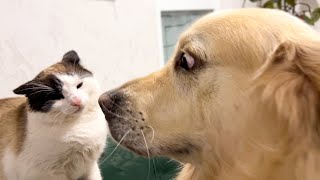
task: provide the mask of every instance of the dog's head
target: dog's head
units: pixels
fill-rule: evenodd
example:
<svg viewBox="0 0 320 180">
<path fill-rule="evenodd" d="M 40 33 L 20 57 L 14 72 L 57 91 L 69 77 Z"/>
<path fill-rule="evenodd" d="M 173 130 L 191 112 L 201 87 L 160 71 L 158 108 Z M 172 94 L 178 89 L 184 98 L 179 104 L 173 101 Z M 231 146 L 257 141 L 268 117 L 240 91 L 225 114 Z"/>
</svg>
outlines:
<svg viewBox="0 0 320 180">
<path fill-rule="evenodd" d="M 318 117 L 318 92 L 320 85 L 320 41 L 315 39 L 315 32 L 303 22 L 280 11 L 268 10 L 249 9 L 214 13 L 204 17 L 191 26 L 187 31 L 182 34 L 177 44 L 176 49 L 169 63 L 159 71 L 142 78 L 131 81 L 116 89 L 105 93 L 100 97 L 99 102 L 109 124 L 112 136 L 123 145 L 138 154 L 147 155 L 147 146 L 151 155 L 163 155 L 175 158 L 184 162 L 204 161 L 209 152 L 213 156 L 219 156 L 227 151 L 235 151 L 240 138 L 248 137 L 252 135 L 267 141 L 274 141 L 281 136 L 293 135 L 298 131 L 305 137 L 315 133 Z M 285 128 L 287 133 L 283 134 Z M 269 138 L 268 134 L 274 136 Z"/>
</svg>

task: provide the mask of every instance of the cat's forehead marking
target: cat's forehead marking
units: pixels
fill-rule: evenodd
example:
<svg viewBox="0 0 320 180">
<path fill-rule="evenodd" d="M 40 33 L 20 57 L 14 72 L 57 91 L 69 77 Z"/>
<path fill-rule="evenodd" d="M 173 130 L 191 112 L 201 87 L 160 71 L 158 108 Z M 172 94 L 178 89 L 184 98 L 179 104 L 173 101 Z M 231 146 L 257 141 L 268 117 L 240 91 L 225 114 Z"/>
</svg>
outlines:
<svg viewBox="0 0 320 180">
<path fill-rule="evenodd" d="M 67 73 L 67 69 L 62 63 L 59 63 L 55 64 L 47 68 L 38 74 L 36 78 L 42 79 L 43 78 L 47 77 L 48 75 L 55 74 L 63 74 Z"/>
<path fill-rule="evenodd" d="M 56 74 L 56 77 L 65 84 L 70 84 L 70 85 L 74 84 L 79 83 L 79 81 L 82 79 L 76 74 Z"/>
<path fill-rule="evenodd" d="M 86 69 L 84 68 L 79 64 L 70 64 L 62 62 L 59 62 L 47 68 L 38 74 L 35 79 L 46 79 L 49 75 L 62 74 L 71 75 L 69 74 L 76 75 L 80 78 L 81 77 L 93 76 L 92 75 L 92 73 Z"/>
</svg>

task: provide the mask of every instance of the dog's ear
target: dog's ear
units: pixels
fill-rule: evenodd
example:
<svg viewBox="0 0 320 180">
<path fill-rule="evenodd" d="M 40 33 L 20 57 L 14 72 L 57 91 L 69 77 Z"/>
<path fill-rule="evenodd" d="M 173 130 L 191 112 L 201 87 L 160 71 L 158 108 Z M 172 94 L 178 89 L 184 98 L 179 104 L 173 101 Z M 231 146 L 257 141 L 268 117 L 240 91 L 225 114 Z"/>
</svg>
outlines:
<svg viewBox="0 0 320 180">
<path fill-rule="evenodd" d="M 319 126 L 320 128 L 319 109 L 320 71 L 320 42 L 300 42 L 298 43 L 287 41 L 280 44 L 270 56 L 259 70 L 255 78 L 256 87 L 261 87 L 258 89 L 262 89 L 262 97 L 265 102 L 271 104 L 273 108 L 275 108 L 280 119 L 282 119 L 288 126 L 288 130 L 290 134 L 293 133 L 293 135 L 316 138 L 320 142 Z"/>
</svg>

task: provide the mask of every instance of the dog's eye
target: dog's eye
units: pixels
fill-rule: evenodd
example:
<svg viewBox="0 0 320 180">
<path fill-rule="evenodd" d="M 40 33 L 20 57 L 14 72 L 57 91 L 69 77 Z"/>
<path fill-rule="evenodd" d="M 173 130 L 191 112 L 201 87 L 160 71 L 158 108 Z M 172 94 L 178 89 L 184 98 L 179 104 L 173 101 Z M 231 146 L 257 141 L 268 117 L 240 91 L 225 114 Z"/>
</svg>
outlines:
<svg viewBox="0 0 320 180">
<path fill-rule="evenodd" d="M 189 70 L 194 66 L 195 62 L 194 58 L 190 55 L 187 53 L 183 53 L 185 54 L 182 54 L 180 61 L 180 67 L 181 67 L 186 70 Z"/>
<path fill-rule="evenodd" d="M 77 85 L 77 89 L 81 88 L 83 84 L 83 82 L 81 82 L 81 83 Z"/>
</svg>

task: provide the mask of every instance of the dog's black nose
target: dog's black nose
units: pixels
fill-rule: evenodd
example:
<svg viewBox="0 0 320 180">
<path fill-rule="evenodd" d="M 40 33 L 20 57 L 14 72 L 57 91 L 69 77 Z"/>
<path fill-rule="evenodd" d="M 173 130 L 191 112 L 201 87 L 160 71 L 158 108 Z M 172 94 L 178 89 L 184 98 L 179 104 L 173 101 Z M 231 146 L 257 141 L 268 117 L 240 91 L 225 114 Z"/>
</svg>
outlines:
<svg viewBox="0 0 320 180">
<path fill-rule="evenodd" d="M 104 112 L 111 109 L 113 105 L 114 101 L 113 100 L 109 95 L 109 93 L 104 93 L 104 94 L 100 96 L 98 101 L 101 109 L 102 109 L 103 113 Z"/>
<path fill-rule="evenodd" d="M 115 91 L 111 91 L 105 93 L 100 96 L 98 101 L 100 106 L 100 107 L 105 115 L 106 120 L 109 121 L 110 121 L 120 115 L 117 115 L 122 112 L 118 112 L 118 109 L 121 109 L 121 107 L 123 103 L 124 96 L 123 93 L 122 93 Z"/>
</svg>

